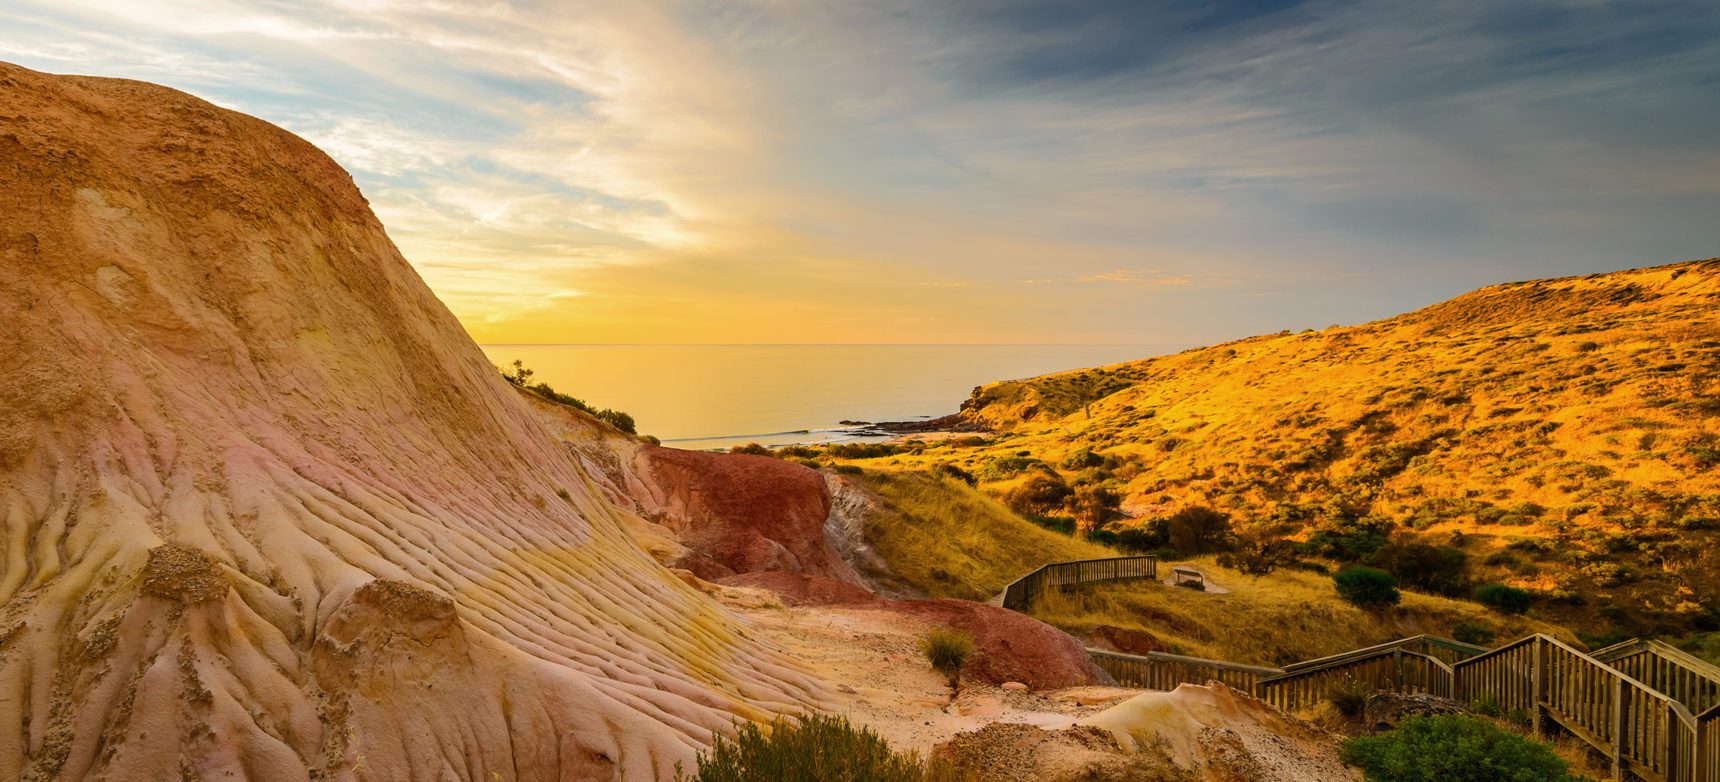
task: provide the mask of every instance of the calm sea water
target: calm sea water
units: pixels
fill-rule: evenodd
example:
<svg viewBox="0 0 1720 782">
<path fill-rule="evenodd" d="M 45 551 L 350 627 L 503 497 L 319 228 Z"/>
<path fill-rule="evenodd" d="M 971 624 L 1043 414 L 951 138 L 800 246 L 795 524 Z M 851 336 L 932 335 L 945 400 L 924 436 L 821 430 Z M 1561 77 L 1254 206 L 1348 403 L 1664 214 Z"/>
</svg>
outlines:
<svg viewBox="0 0 1720 782">
<path fill-rule="evenodd" d="M 753 441 L 768 445 L 861 440 L 838 421 L 903 421 L 953 414 L 975 386 L 998 380 L 1024 378 L 1063 370 L 1103 365 L 1173 352 L 1189 346 L 1169 345 L 487 345 L 482 348 L 500 366 L 519 359 L 536 372 L 536 378 L 596 406 L 623 410 L 634 416 L 641 434 L 652 434 L 679 448 L 721 448 Z"/>
</svg>

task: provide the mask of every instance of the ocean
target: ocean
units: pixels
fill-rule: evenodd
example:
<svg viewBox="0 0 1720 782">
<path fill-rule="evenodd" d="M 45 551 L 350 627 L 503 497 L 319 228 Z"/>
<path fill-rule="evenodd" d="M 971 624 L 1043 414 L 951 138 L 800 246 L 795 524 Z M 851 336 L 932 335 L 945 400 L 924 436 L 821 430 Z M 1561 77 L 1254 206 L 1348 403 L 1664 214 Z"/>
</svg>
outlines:
<svg viewBox="0 0 1720 782">
<path fill-rule="evenodd" d="M 901 421 L 933 418 L 954 413 L 975 386 L 999 380 L 1026 378 L 1057 371 L 1110 364 L 1183 350 L 1187 345 L 483 345 L 483 349 L 498 366 L 520 359 L 541 381 L 594 406 L 622 410 L 634 416 L 639 433 L 657 436 L 667 445 L 691 449 L 717 449 L 750 442 L 772 445 L 868 440 L 839 421 Z"/>
</svg>

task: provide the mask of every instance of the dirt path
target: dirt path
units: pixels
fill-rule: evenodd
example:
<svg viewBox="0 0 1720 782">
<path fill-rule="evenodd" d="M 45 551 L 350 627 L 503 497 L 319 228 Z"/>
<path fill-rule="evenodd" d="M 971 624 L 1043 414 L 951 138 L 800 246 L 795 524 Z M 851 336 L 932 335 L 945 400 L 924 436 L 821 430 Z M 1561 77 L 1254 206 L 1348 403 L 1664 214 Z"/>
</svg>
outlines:
<svg viewBox="0 0 1720 782">
<path fill-rule="evenodd" d="M 929 626 L 921 620 L 890 611 L 829 606 L 778 609 L 771 593 L 765 590 L 725 587 L 718 594 L 719 599 L 738 609 L 763 637 L 837 687 L 839 704 L 831 710 L 875 730 L 897 748 L 925 752 L 956 734 L 996 722 L 1018 723 L 1053 728 L 1069 727 L 1076 718 L 1094 713 L 1143 691 L 1123 688 L 1079 687 L 1038 693 L 964 681 L 958 698 L 952 706 L 946 680 L 927 666 L 917 649 L 917 639 Z"/>
</svg>

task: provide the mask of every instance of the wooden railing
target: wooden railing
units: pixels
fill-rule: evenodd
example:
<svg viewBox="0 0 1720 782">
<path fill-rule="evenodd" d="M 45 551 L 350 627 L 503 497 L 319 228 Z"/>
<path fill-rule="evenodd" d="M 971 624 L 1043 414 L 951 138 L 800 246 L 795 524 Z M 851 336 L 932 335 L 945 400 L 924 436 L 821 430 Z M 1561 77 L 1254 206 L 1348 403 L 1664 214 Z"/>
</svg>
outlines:
<svg viewBox="0 0 1720 782">
<path fill-rule="evenodd" d="M 1417 636 L 1275 669 L 1164 653 L 1133 655 L 1088 649 L 1094 662 L 1124 686 L 1168 690 L 1186 683 L 1222 682 L 1285 710 L 1298 710 L 1328 698 L 1335 687 L 1434 694 L 1475 706 L 1487 702 L 1509 717 L 1523 717 L 1540 734 L 1549 719 L 1613 759 L 1612 778 L 1623 780 L 1628 774 L 1653 782 L 1720 782 L 1720 669 L 1658 641 L 1630 641 L 1588 655 L 1548 635 L 1537 634 L 1491 650 L 1434 636 Z M 1047 589 L 1100 582 L 1157 577 L 1157 559 L 1150 555 L 1048 564 L 1011 583 L 1004 592 L 1004 607 L 1025 612 Z"/>
<path fill-rule="evenodd" d="M 1712 754 L 1712 746 L 1705 746 L 1696 719 L 1685 705 L 1612 667 L 1547 635 L 1535 635 L 1456 664 L 1456 699 L 1469 702 L 1492 698 L 1505 710 L 1526 715 L 1538 733 L 1547 717 L 1612 758 L 1614 779 L 1623 779 L 1626 771 L 1655 782 L 1713 782 L 1716 769 L 1699 761 L 1701 754 Z"/>
<path fill-rule="evenodd" d="M 1639 639 L 1625 642 L 1594 652 L 1591 656 L 1613 668 L 1646 684 L 1678 701 L 1693 712 L 1705 712 L 1720 703 L 1720 668 L 1662 642 Z"/>
<path fill-rule="evenodd" d="M 1289 711 L 1306 708 L 1326 699 L 1336 687 L 1354 687 L 1368 693 L 1381 690 L 1409 693 L 1424 693 L 1450 698 L 1454 675 L 1451 666 L 1434 656 L 1387 645 L 1364 655 L 1346 655 L 1318 666 L 1297 668 L 1259 682 L 1255 694 L 1276 707 Z"/>
<path fill-rule="evenodd" d="M 1487 648 L 1425 634 L 1396 640 L 1336 655 L 1285 665 L 1285 671 L 1296 671 L 1324 666 L 1354 658 L 1370 657 L 1382 651 L 1398 649 L 1430 656 L 1449 664 L 1488 652 Z"/>
<path fill-rule="evenodd" d="M 1160 690 L 1171 690 L 1184 683 L 1197 684 L 1218 681 L 1236 689 L 1252 693 L 1262 679 L 1284 673 L 1282 669 L 1249 665 L 1157 652 L 1135 655 L 1104 651 L 1090 648 L 1088 652 L 1095 664 L 1115 678 L 1120 686 Z"/>
<path fill-rule="evenodd" d="M 1025 612 L 1040 595 L 1053 588 L 1063 588 L 1083 584 L 1157 578 L 1158 557 L 1147 555 L 1062 562 L 1045 565 L 1012 582 L 1005 588 L 1002 605 L 1008 609 Z"/>
<path fill-rule="evenodd" d="M 1287 711 L 1307 708 L 1329 698 L 1336 687 L 1432 694 L 1470 704 L 1489 703 L 1508 715 L 1525 719 L 1540 733 L 1549 719 L 1613 759 L 1613 778 L 1625 779 L 1627 773 L 1652 782 L 1720 782 L 1720 704 L 1695 715 L 1687 705 L 1641 680 L 1547 635 L 1534 635 L 1490 651 L 1431 636 L 1415 637 L 1276 669 L 1160 653 L 1135 656 L 1089 649 L 1095 662 L 1125 686 L 1167 690 L 1184 683 L 1223 682 Z M 1635 647 L 1610 649 L 1609 655 L 1628 661 L 1646 654 L 1663 656 L 1660 660 L 1636 659 L 1629 664 L 1675 685 L 1695 699 L 1702 697 L 1707 685 L 1688 682 L 1690 674 L 1707 679 L 1701 660 L 1684 660 L 1650 643 Z M 1465 657 L 1451 664 L 1435 653 Z"/>
</svg>

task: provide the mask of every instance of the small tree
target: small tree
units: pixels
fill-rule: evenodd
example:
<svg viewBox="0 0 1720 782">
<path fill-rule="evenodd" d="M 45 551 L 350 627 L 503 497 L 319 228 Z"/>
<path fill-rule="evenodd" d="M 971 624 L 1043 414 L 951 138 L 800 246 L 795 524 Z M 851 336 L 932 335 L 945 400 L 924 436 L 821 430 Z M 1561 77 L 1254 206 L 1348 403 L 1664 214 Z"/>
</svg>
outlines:
<svg viewBox="0 0 1720 782">
<path fill-rule="evenodd" d="M 1527 611 L 1533 601 L 1532 595 L 1525 590 L 1501 584 L 1490 584 L 1475 590 L 1475 599 L 1482 604 L 1500 612 L 1510 614 L 1519 614 Z"/>
<path fill-rule="evenodd" d="M 943 626 L 928 630 L 919 640 L 920 650 L 934 670 L 948 677 L 953 694 L 959 686 L 959 678 L 961 670 L 974 649 L 974 638 L 971 633 L 955 627 Z"/>
<path fill-rule="evenodd" d="M 1401 599 L 1396 580 L 1389 574 L 1378 569 L 1360 566 L 1350 566 L 1342 569 L 1334 575 L 1335 587 L 1341 598 L 1354 605 L 1365 608 L 1373 608 L 1396 605 Z"/>
<path fill-rule="evenodd" d="M 1178 511 L 1168 518 L 1168 531 L 1171 546 L 1181 555 L 1195 555 L 1228 549 L 1231 544 L 1231 523 L 1227 514 L 1205 506 L 1189 506 Z"/>
<path fill-rule="evenodd" d="M 1073 495 L 1072 489 L 1059 477 L 1053 474 L 1039 473 L 1033 475 L 1020 485 L 1009 491 L 1004 498 L 1005 505 L 1018 514 L 1033 516 L 1048 516 L 1060 513 Z"/>
</svg>

